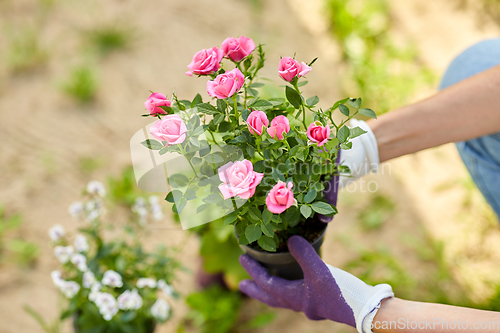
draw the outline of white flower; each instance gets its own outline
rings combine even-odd
[[[167,320],[170,314],[170,307],[169,303],[165,300],[161,299],[158,299],[153,305],[151,308],[151,313],[154,318],[155,318],[160,322],[162,322]]]
[[[83,275],[83,279],[82,283],[84,288],[90,288],[97,282],[95,276],[92,271],[88,270],[86,271],[85,271]]]
[[[167,283],[166,282],[165,280],[161,279],[159,279],[157,285],[159,289],[161,289],[165,296],[173,296],[174,290],[172,286]]]
[[[87,187],[86,189],[89,194],[92,194],[97,195],[101,197],[103,197],[106,195],[106,191],[103,184],[100,182],[95,180],[91,180],[87,185]]]
[[[159,199],[158,196],[152,195],[154,196],[150,196],[149,198],[149,202],[152,206],[159,203]]]
[[[73,298],[78,292],[80,289],[80,285],[77,283],[73,281],[63,281],[59,287],[62,293],[69,299]]]
[[[55,286],[59,287],[61,286],[63,282],[66,282],[62,279],[62,275],[60,271],[59,271],[56,270],[51,272],[51,277],[53,282]]]
[[[156,206],[152,206],[153,219],[158,222],[162,221],[164,219],[164,215],[160,206],[158,205],[154,205]]]
[[[68,209],[69,213],[73,218],[77,218],[81,216],[84,210],[84,206],[82,202],[75,202],[71,204]]]
[[[136,310],[142,307],[143,303],[142,297],[139,295],[137,289],[133,289],[132,291],[128,290],[127,290],[120,295],[117,300],[119,309],[126,310]]]
[[[73,254],[71,258],[71,261],[80,271],[85,272],[87,269],[86,261],[86,257],[83,255],[79,253],[75,253],[77,254]]]
[[[93,285],[92,283],[90,294],[89,292],[89,300],[91,301],[95,301],[97,298],[98,294],[99,294],[102,287],[102,285],[100,282],[96,281]]]
[[[108,321],[112,319],[114,315],[118,312],[117,302],[115,298],[110,294],[109,293],[99,292],[95,300],[95,303],[98,307],[100,312],[104,319]]]
[[[81,235],[77,235],[75,239],[74,244],[76,251],[81,252],[87,252],[89,249],[89,245],[87,240],[85,236]]]
[[[136,284],[137,287],[140,288],[148,287],[151,288],[156,288],[156,280],[151,278],[139,278]]]
[[[97,200],[92,200],[88,201],[85,205],[85,209],[86,215],[85,217],[87,221],[91,222],[98,218],[98,217],[102,215],[103,211],[103,205],[101,201],[96,199]]]
[[[56,246],[54,249],[54,253],[57,259],[63,264],[67,263],[70,259],[72,255],[74,252],[74,250],[72,246],[65,246],[67,247],[61,246]]]
[[[49,236],[53,241],[57,241],[63,237],[65,233],[65,231],[62,225],[58,224],[57,224],[50,228],[49,231]]]
[[[103,285],[107,285],[111,287],[122,287],[123,285],[122,278],[120,274],[112,270],[109,270],[105,272],[103,277],[102,282]]]

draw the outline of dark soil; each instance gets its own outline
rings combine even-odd
[[[276,231],[276,235],[277,235],[279,239],[279,243],[277,247],[276,253],[289,252],[287,242],[290,237],[294,235],[298,235],[304,238],[310,242],[308,243],[312,243],[318,239],[326,228],[327,224],[319,221],[318,219],[314,218],[299,222],[295,227],[286,230],[280,231]],[[260,247],[255,241],[254,243],[247,245],[252,248],[259,251],[267,252]]]

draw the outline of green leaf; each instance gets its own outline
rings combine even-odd
[[[225,114],[226,108],[227,108],[227,104],[224,99],[217,99],[217,109],[220,113]]]
[[[307,99],[306,102],[307,105],[312,106],[316,105],[320,100],[318,96],[314,96],[312,97]]]
[[[313,201],[316,198],[317,194],[316,190],[315,189],[311,189],[305,196],[304,199],[304,203],[309,203]]]
[[[290,227],[293,227],[298,224],[298,223],[300,219],[300,213],[296,206],[292,206],[286,210],[285,217],[286,222],[287,222]]]
[[[299,108],[302,103],[302,101],[301,97],[297,92],[297,91],[287,85],[285,89],[285,92],[287,100],[297,109]]]
[[[248,87],[257,88],[264,86],[264,84],[262,83],[253,83]]]
[[[258,208],[254,206],[251,206],[248,211],[250,217],[253,219],[257,221],[261,221],[262,219],[262,214]]]
[[[218,114],[216,115],[215,116],[213,120],[214,124],[214,125],[218,125],[224,120],[225,116],[224,114]]]
[[[341,104],[338,106],[341,113],[346,116],[349,116],[350,112],[349,108],[343,104]]]
[[[333,209],[331,205],[325,202],[317,201],[319,202],[314,202],[311,206],[312,209],[316,212],[320,214],[327,215],[331,214],[336,213],[336,210]]]
[[[226,121],[222,121],[219,126],[219,132],[222,133],[231,131],[232,127],[231,123]],[[208,135],[207,136],[208,138]]]
[[[257,172],[264,172],[264,171],[266,168],[266,161],[264,160],[258,160],[254,165],[254,171]]]
[[[351,139],[366,133],[368,133],[362,129],[358,126],[350,129],[350,134],[349,136]]]
[[[255,110],[264,111],[273,108],[273,104],[267,100],[259,99],[250,105],[251,108]]]
[[[236,221],[238,219],[238,215],[231,215],[227,217],[224,221],[224,225],[229,225]]]
[[[359,110],[359,113],[365,116],[376,119],[377,118],[376,113],[372,110],[368,108],[364,108]]]
[[[309,152],[309,149],[305,147],[301,147],[297,153],[296,156],[300,161],[304,162],[306,159]]]
[[[260,227],[256,224],[250,224],[245,230],[245,235],[249,243],[251,243],[261,238],[262,234],[262,231]]]
[[[191,144],[197,147],[200,147],[201,146],[199,140],[197,138],[193,137],[192,136],[189,140]]]
[[[148,149],[155,150],[159,150],[165,147],[159,141],[150,139],[148,139],[140,143]]]
[[[168,178],[168,182],[171,186],[175,188],[178,187],[182,187],[186,186],[189,181],[187,177],[181,174],[175,174],[169,177]]]
[[[269,237],[274,237],[274,230],[271,224],[269,222],[267,223],[262,223],[261,225],[261,229],[264,235],[268,236]]]
[[[275,168],[273,168],[272,171],[272,176],[273,178],[276,182],[281,181],[285,182],[285,178],[283,174],[279,169]]]
[[[350,105],[357,109],[359,109],[361,104],[362,100],[361,98],[356,98],[358,99],[349,99],[348,102]]]
[[[182,192],[178,190],[173,190],[169,192],[165,198],[166,201],[172,203],[176,202],[175,201],[175,198],[180,198],[182,196]]]
[[[300,208],[300,211],[301,213],[306,219],[310,217],[312,213],[311,207],[310,207],[306,205],[302,205]]]
[[[308,65],[309,67],[315,63],[317,61],[318,57],[314,58]]]
[[[199,94],[197,94],[191,103],[191,106],[192,108],[201,103],[202,103],[202,96]]]
[[[304,86],[309,82],[307,81],[302,81],[298,83],[297,86],[300,87]]]
[[[262,213],[262,218],[264,223],[269,223],[271,220],[273,216],[273,212],[272,214],[267,208],[265,208],[263,214]]]
[[[258,92],[257,90],[252,88],[248,88],[247,90],[247,94],[252,97],[256,97],[258,96]]]
[[[273,238],[267,236],[263,236],[258,239],[258,245],[262,247],[265,250],[269,252],[276,252],[276,243]]]
[[[219,113],[217,109],[214,106],[209,103],[201,103],[197,105],[198,110],[203,113],[211,115],[214,115]]]
[[[343,143],[348,139],[350,132],[349,128],[347,126],[343,126],[338,132],[337,134],[337,138],[339,141],[339,142]]]
[[[352,142],[347,142],[349,143],[344,143],[340,144],[340,148],[344,150],[348,150],[352,148]]]
[[[333,108],[332,106],[332,110],[334,110],[338,107],[339,107],[340,104],[342,104],[346,103],[349,99],[350,98],[347,98],[340,100],[334,103]]]

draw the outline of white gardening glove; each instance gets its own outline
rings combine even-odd
[[[348,150],[342,150],[341,155],[342,164],[350,168],[351,172],[351,177],[340,176],[339,182],[339,186],[343,187],[357,179],[372,171],[377,173],[380,162],[377,141],[370,127],[366,122],[361,120],[351,119],[349,126],[351,128],[359,126],[362,130],[368,132],[352,139],[352,148]]]

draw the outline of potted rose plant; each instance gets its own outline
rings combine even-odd
[[[212,99],[205,103],[200,93],[192,100],[179,100],[175,93],[171,100],[161,93],[153,93],[144,104],[150,113],[143,115],[159,118],[148,129],[141,144],[151,150],[155,157],[155,168],[163,162],[170,190],[165,200],[174,203],[173,210],[179,214],[184,229],[220,218],[228,225],[234,225],[239,243],[247,253],[260,261],[274,273],[289,278],[300,278],[300,269],[287,250],[287,239],[292,235],[298,234],[306,238],[319,250],[326,224],[336,213],[337,178],[340,173],[348,173],[349,169],[339,165],[341,149],[352,149],[351,139],[365,133],[360,127],[348,128],[345,124],[357,114],[375,118],[375,113],[370,109],[361,107],[361,98],[348,98],[338,101],[326,110],[317,107],[319,100],[318,96],[304,97],[300,89],[308,82],[304,80],[316,59],[307,64],[288,57],[279,58],[277,73],[285,83],[284,98],[262,98],[258,89],[265,84],[259,82],[258,73],[264,65],[265,56],[262,45],[257,46],[249,37],[227,38],[220,49],[215,47],[197,52],[189,66],[186,74],[208,77],[207,92]],[[342,121],[334,121],[333,116],[337,110],[344,116]],[[133,152],[134,165],[141,162]],[[148,178],[145,172],[135,176]],[[142,179],[138,179],[139,186],[146,183]]]
[[[144,233],[143,228],[149,220],[163,220],[163,214],[157,197],[151,196],[148,201],[139,197],[132,209],[134,218],[114,240],[108,240],[103,237],[103,228],[112,229],[114,225],[103,222],[105,188],[100,182],[90,181],[85,192],[86,199],[72,204],[69,209],[70,215],[85,224],[74,238],[66,234],[62,225],[56,225],[49,230],[49,234],[55,255],[62,265],[61,269],[51,272],[54,284],[69,301],[67,308],[61,315],[61,319],[73,317],[75,332],[137,332],[150,333],[154,331],[156,324],[169,320],[171,309],[167,299],[178,296],[171,285],[175,271],[180,265],[168,255],[167,249],[163,246],[154,252],[148,252],[143,249],[138,235]]]

